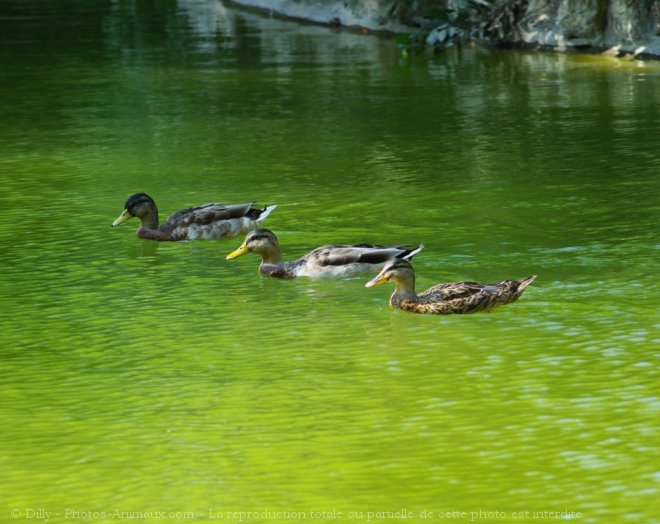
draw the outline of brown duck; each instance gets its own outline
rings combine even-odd
[[[460,314],[487,311],[497,306],[514,302],[519,298],[527,286],[533,282],[536,276],[531,276],[519,281],[515,280],[506,280],[493,284],[480,284],[476,282],[467,281],[438,284],[419,294],[415,294],[415,273],[409,261],[397,259],[387,263],[375,278],[365,284],[366,287],[373,287],[391,281],[397,285],[390,299],[390,306],[407,311],[426,314]]]

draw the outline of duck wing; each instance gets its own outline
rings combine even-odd
[[[489,310],[497,305],[506,304],[516,301],[525,289],[536,278],[532,276],[521,281],[509,280],[502,281],[495,284],[481,284],[469,281],[449,283],[436,285],[422,293],[418,297],[418,303],[409,305],[406,309],[413,309],[419,312],[444,314],[455,313],[470,313],[478,311]]]
[[[339,266],[353,264],[371,264],[375,265],[382,264],[392,259],[401,256],[412,251],[397,247],[389,247],[377,245],[365,244],[360,244],[356,245],[327,245],[315,249],[303,257],[307,262],[322,266]]]
[[[463,281],[436,285],[423,292],[418,296],[438,300],[447,301],[457,299],[465,299],[477,295],[483,295],[488,296],[493,295],[497,295],[499,291],[497,285],[485,285],[471,281]]]
[[[220,221],[243,217],[249,212],[253,202],[235,205],[225,205],[221,203],[210,203],[181,210],[171,215],[163,225],[163,229],[173,229],[179,227],[187,227],[193,224],[204,225],[211,224]]]

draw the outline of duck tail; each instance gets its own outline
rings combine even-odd
[[[519,292],[521,292],[527,287],[535,280],[537,276],[533,275],[526,278],[522,279],[519,283],[517,290]]]
[[[403,253],[401,257],[402,259],[406,260],[410,260],[418,253],[422,250],[424,249],[425,245],[421,242],[417,247],[408,251]]]
[[[268,205],[264,207],[264,208],[260,213],[257,219],[256,220],[257,223],[259,223],[268,217],[271,212],[277,208],[277,205],[273,205],[269,206]]]

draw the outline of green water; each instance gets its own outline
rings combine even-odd
[[[660,66],[597,58],[474,49],[402,60],[392,40],[294,23],[232,10],[212,1],[75,1],[0,0],[0,233],[1,237],[0,522],[102,522],[524,522],[567,521],[542,512],[572,512],[573,520],[586,523],[652,523],[658,516],[658,317],[657,313]],[[487,314],[447,317],[416,315],[388,308],[389,286],[365,290],[366,277],[342,281],[281,281],[258,276],[256,256],[224,260],[242,241],[159,243],[135,238],[136,220],[110,229],[130,193],[151,193],[164,216],[183,207],[208,202],[279,204],[265,224],[279,235],[286,259],[327,242],[426,243],[415,261],[419,289],[456,278],[486,281],[539,275],[520,301]]]

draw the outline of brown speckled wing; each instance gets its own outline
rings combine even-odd
[[[533,281],[535,277],[529,277],[523,281],[507,280],[494,284],[484,285],[474,282],[459,282],[435,285],[419,295],[417,301],[403,301],[400,307],[405,310],[419,313],[438,314],[466,314],[489,310],[497,306],[514,302],[519,298],[526,287]]]

